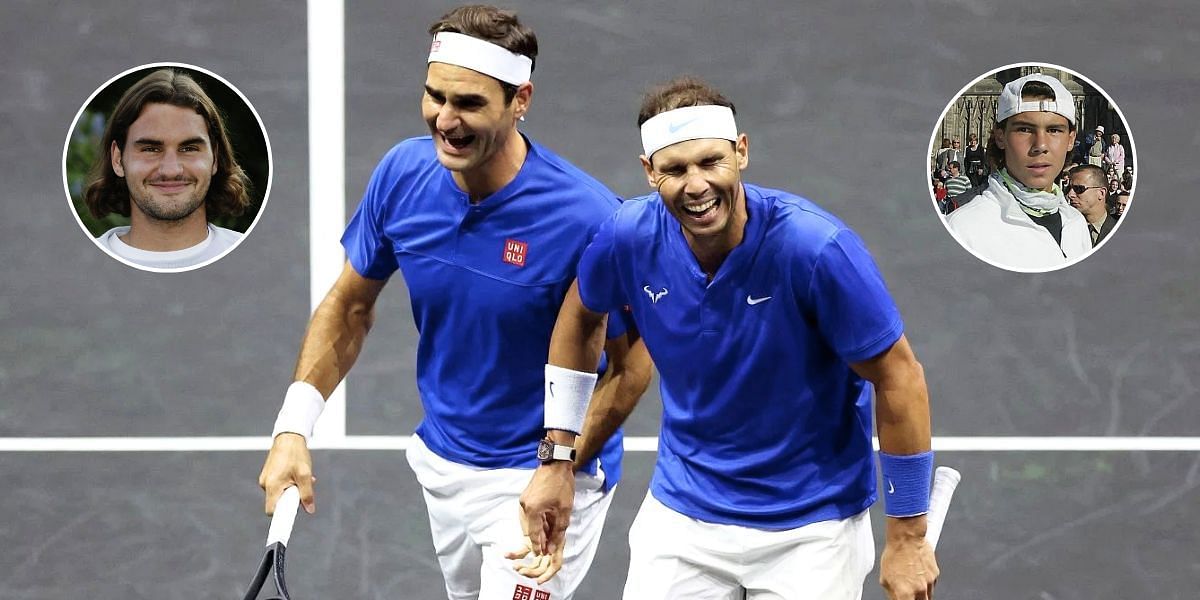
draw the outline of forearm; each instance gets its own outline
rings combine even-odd
[[[344,378],[358,357],[374,318],[373,303],[351,298],[334,288],[324,299],[315,311],[304,336],[294,374],[295,381],[305,381],[316,387],[326,399],[340,381]]]
[[[887,379],[876,384],[876,420],[880,449],[888,454],[909,455],[928,451],[931,447],[931,431],[928,395],[921,365],[914,360],[906,368],[907,374]]]
[[[923,369],[903,335],[893,346],[878,357],[852,365],[856,372],[873,383],[876,394],[876,425],[881,453],[899,457],[908,457],[925,453],[931,449],[931,435],[929,403]],[[914,517],[886,518],[887,540],[906,539],[917,541],[923,537],[926,527],[924,514]],[[905,492],[907,483],[902,481],[896,484]],[[913,514],[904,509],[904,513]]]
[[[649,385],[651,377],[652,366],[644,345],[639,339],[632,345],[620,368],[610,368],[600,382],[590,401],[582,433],[577,443],[576,469],[583,468],[593,460],[603,446],[626,420]]]
[[[583,304],[578,293],[577,284],[572,284],[564,300],[556,321],[549,346],[548,365],[583,373],[595,373],[597,368],[604,345],[607,320],[607,314],[589,311]],[[568,445],[575,445],[577,432],[558,429],[550,429],[547,435],[557,443]],[[583,413],[586,423],[587,413]]]
[[[607,322],[606,315],[587,314],[580,311],[572,311],[571,316],[561,312],[552,335],[549,351],[548,363],[562,368],[585,372],[596,372],[604,345],[604,336]]]
[[[921,367],[918,362],[910,381],[890,389],[877,389],[876,400],[877,404],[876,419],[881,451],[891,455],[905,456],[923,453],[931,450],[930,421],[927,394]],[[886,539],[890,541],[902,538],[917,539],[923,538],[927,528],[925,515],[903,518],[887,517],[885,524]]]

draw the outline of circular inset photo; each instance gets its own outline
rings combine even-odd
[[[1087,257],[1113,235],[1124,219],[1134,190],[1137,154],[1129,127],[1115,102],[1097,84],[1068,68],[1044,63],[1019,63],[1005,66],[984,74],[967,84],[947,105],[933,131],[929,148],[929,184],[935,209],[950,234],[968,251],[993,266],[1016,272],[1047,272],[1067,267]]]
[[[254,227],[269,196],[272,173],[271,149],[265,128],[253,106],[238,89],[214,72],[183,63],[155,63],[136,67],[115,76],[91,94],[77,113],[64,145],[63,164],[64,186],[73,211],[82,229],[103,251],[124,264],[150,272],[183,272],[211,264],[234,249]]]

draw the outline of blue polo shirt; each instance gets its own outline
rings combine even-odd
[[[903,323],[883,280],[860,238],[833,216],[807,200],[788,193],[745,184],[748,219],[743,240],[730,254],[708,284],[677,223],[657,194],[628,201],[600,229],[580,260],[579,279],[581,298],[589,309],[600,312],[627,304],[659,372],[663,408],[658,457],[650,489],[659,502],[685,515],[708,522],[778,530],[855,515],[875,502],[875,480],[871,436],[871,385],[851,371],[849,364],[877,356],[901,338]]]
[[[399,268],[406,282],[419,338],[417,346],[417,385],[425,414],[416,431],[433,452],[450,461],[483,468],[536,467],[536,442],[543,437],[543,379],[551,334],[562,300],[575,277],[579,257],[594,231],[620,205],[617,197],[600,183],[539,144],[527,140],[528,157],[512,182],[474,206],[439,161],[430,136],[404,140],[385,155],[373,174],[363,198],[341,239],[351,265],[364,277],[383,281]],[[619,480],[623,438],[619,431],[599,453],[609,487]],[[624,334],[623,319],[612,318],[608,337]]]

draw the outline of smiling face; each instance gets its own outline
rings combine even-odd
[[[218,170],[204,118],[192,109],[166,104],[152,103],[146,105],[129,128],[123,149],[114,141],[111,148],[111,165],[114,172],[125,179],[129,191],[131,210],[153,221],[179,221],[197,213],[204,216],[204,205],[212,177]]]
[[[741,133],[737,142],[721,139],[708,138],[680,142],[658,150],[650,158],[640,157],[651,187],[658,190],[667,209],[679,222],[690,243],[708,244],[740,241],[741,234],[740,227],[744,226],[746,213],[744,193],[740,174],[748,165],[748,137]]]
[[[430,130],[439,160],[447,169],[465,173],[483,168],[517,134],[515,125],[517,120],[527,109],[532,90],[531,84],[521,84],[512,102],[506,103],[500,83],[495,78],[458,66],[435,62],[429,64],[422,103],[422,115]]]
[[[1075,132],[1071,130],[1067,118],[1052,112],[1023,112],[1006,119],[1003,127],[997,127],[994,131],[996,145],[1004,152],[1005,165],[1010,175],[1025,186],[1046,191],[1051,191],[1058,176],[1065,164],[1067,155],[1074,143]]]

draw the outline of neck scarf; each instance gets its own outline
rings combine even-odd
[[[1008,189],[1013,195],[1024,212],[1032,216],[1041,217],[1058,212],[1063,197],[1062,192],[1056,182],[1050,192],[1027,187],[1016,180],[1008,173],[1007,169],[1001,169],[999,175]]]

